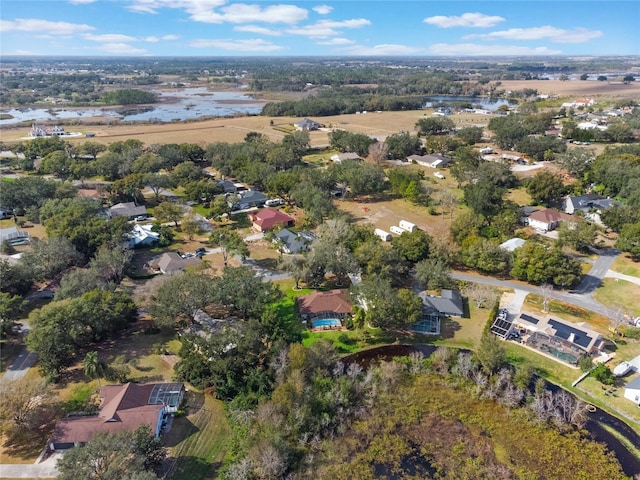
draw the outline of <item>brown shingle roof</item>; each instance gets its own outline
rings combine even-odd
[[[575,221],[575,217],[556,210],[547,208],[547,209],[540,210],[533,213],[528,218],[535,220],[549,223],[553,222],[566,221]]]
[[[345,290],[336,289],[331,291],[323,292],[317,291],[310,294],[298,297],[298,302],[299,310],[301,315],[311,315],[328,311],[345,314],[350,313],[352,305],[347,295]]]
[[[50,441],[54,443],[65,443],[86,442],[95,434],[101,432],[116,432],[124,430],[134,430],[142,425],[149,425],[154,428],[158,421],[158,416],[164,406],[160,404],[156,405],[149,405],[150,396],[155,384],[136,384],[128,383],[124,385],[109,385],[102,388],[99,393],[103,399],[97,416],[83,417],[67,417],[57,423]]]

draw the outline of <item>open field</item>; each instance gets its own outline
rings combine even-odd
[[[630,282],[613,278],[605,278],[593,294],[595,299],[604,305],[614,310],[621,307],[634,317],[640,316],[640,304],[637,303],[640,296],[640,286]]]
[[[575,96],[593,98],[596,100],[602,100],[606,98],[638,98],[640,95],[640,82],[632,82],[628,84],[614,83],[595,81],[581,81],[577,80],[573,81],[547,80],[502,80],[499,88],[508,91],[514,91],[526,89],[536,89],[539,94],[544,94],[562,96]]]
[[[627,275],[633,276],[640,277],[640,263],[634,262],[628,254],[623,254],[618,256],[611,267],[611,270]]]
[[[160,124],[133,124],[87,125],[71,126],[67,129],[84,133],[91,132],[96,135],[90,141],[107,144],[132,138],[142,141],[145,145],[175,143],[194,143],[204,146],[211,143],[220,142],[238,143],[243,141],[248,132],[262,133],[275,142],[280,142],[287,133],[294,131],[293,126],[300,118],[292,117],[240,116],[238,117],[226,117],[196,122],[187,122]],[[417,121],[424,116],[429,116],[433,110],[423,110],[357,114],[322,117],[316,117],[317,121],[328,127],[322,130],[310,132],[311,147],[323,147],[329,144],[328,134],[331,126],[353,132],[362,133],[382,138],[402,130],[413,132]],[[491,115],[460,114],[451,117],[459,126],[487,125]],[[3,142],[18,142],[28,134],[28,127],[1,128]],[[81,144],[88,140],[83,137],[64,139],[73,144]]]

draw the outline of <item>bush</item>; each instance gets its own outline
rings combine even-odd
[[[591,371],[591,375],[604,385],[613,385],[615,378],[609,367],[602,363],[600,363]]]
[[[625,338],[632,339],[640,339],[640,328],[635,327],[631,326],[624,326],[620,328],[621,333],[623,334]]]
[[[580,358],[578,362],[578,365],[583,372],[586,372],[593,368],[593,362],[590,356],[586,355]]]

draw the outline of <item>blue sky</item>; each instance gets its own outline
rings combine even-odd
[[[636,0],[620,1],[543,1],[539,0],[483,1],[420,1],[368,0],[338,1],[280,0],[276,1],[182,0],[2,0],[0,15],[0,55],[154,56],[262,56],[409,55],[413,56],[546,55],[640,55],[640,2]]]

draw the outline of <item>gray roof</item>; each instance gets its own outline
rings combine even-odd
[[[625,385],[625,388],[630,389],[640,389],[640,375]]]
[[[143,215],[147,213],[146,207],[143,205],[139,206],[132,202],[128,202],[124,203],[119,203],[109,208],[109,214],[112,216],[119,216],[134,217],[139,215]]]
[[[442,289],[440,297],[428,295],[424,292],[419,293],[427,312],[436,312],[442,315],[459,316],[464,316],[464,307],[462,297],[459,290],[454,290]]]
[[[295,233],[285,228],[281,230],[276,234],[276,238],[280,239],[284,244],[286,252],[294,254],[308,249],[308,245],[316,238],[311,232],[303,232]]]
[[[253,190],[246,190],[238,193],[238,197],[241,202],[264,202],[269,198],[265,194],[259,191]]]
[[[162,272],[168,274],[180,271],[187,267],[187,266],[201,263],[201,258],[196,256],[186,258],[182,258],[177,252],[164,252],[157,260],[157,264]]]

